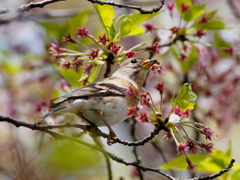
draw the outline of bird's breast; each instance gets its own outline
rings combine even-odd
[[[103,126],[105,125],[100,118],[96,112],[96,110],[99,110],[103,112],[103,116],[108,123],[110,125],[114,125],[119,123],[127,119],[127,115],[128,111],[127,107],[129,107],[128,99],[126,97],[120,96],[111,96],[107,97],[92,97],[89,99],[87,104],[83,110],[81,111],[85,118],[86,118],[93,123],[98,126]]]

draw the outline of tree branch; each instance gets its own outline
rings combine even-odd
[[[218,177],[227,172],[232,168],[235,161],[234,159],[231,159],[230,163],[224,168],[220,171],[214,174],[208,176],[196,178],[191,179],[193,180],[205,180],[214,179]]]
[[[29,11],[30,9],[37,8],[42,8],[47,5],[53,3],[61,1],[66,1],[64,0],[42,0],[44,1],[36,2],[31,2],[28,4],[22,5],[16,9],[17,14],[18,13],[21,13],[25,11]],[[5,14],[10,12],[11,10],[7,8],[3,8],[5,9],[0,10],[0,14]]]
[[[102,5],[110,5],[115,6],[121,8],[126,8],[138,10],[141,14],[152,14],[152,13],[160,11],[163,6],[165,2],[165,0],[160,0],[159,4],[158,2],[158,7],[156,8],[154,8],[150,10],[144,10],[139,6],[128,5],[126,4],[116,3],[112,1],[108,1],[94,0],[88,0],[89,2],[96,3]]]
[[[52,127],[52,129],[57,127],[61,128],[65,127],[62,125],[54,125],[50,126],[44,125],[38,125],[34,123],[30,123],[22,121],[20,121],[10,117],[0,115],[0,122],[7,122],[12,124],[16,126],[17,127],[23,126],[33,130],[39,130],[49,134],[58,139],[66,139],[88,147],[100,152],[107,156],[113,160],[119,163],[124,164],[128,166],[134,166],[143,170],[144,171],[148,171],[155,172],[162,175],[171,180],[180,180],[179,178],[175,178],[157,168],[153,168],[144,166],[136,162],[127,161],[101,148],[83,141],[65,135],[54,131],[50,130]],[[203,177],[193,178],[189,180],[202,180],[213,179],[229,171],[235,161],[236,160],[232,159],[228,166],[227,166],[222,170],[212,175]],[[74,127],[72,126],[77,127],[77,124],[71,124],[73,125],[66,123],[68,124],[63,124],[67,127]],[[89,126],[78,125],[78,127],[83,127],[81,128],[91,131],[87,128],[89,128]],[[156,128],[155,131],[156,129],[158,130],[160,128]]]
[[[0,121],[3,121],[8,122],[16,126],[17,127],[23,126],[33,130],[37,130],[41,131],[46,132],[46,130],[60,128],[68,128],[72,127],[74,128],[78,128],[84,131],[87,131],[91,133],[95,136],[99,136],[107,139],[109,136],[108,134],[104,133],[98,129],[94,128],[90,128],[92,127],[88,125],[76,124],[72,124],[68,123],[52,125],[40,125],[35,123],[31,123],[17,120],[13,118],[5,116],[0,115]],[[135,141],[125,141],[118,137],[112,137],[111,142],[114,143],[118,143],[129,146],[136,146],[143,145],[151,140],[162,130],[164,130],[164,126],[163,124],[159,126],[156,126],[153,132],[148,136],[141,140]]]
[[[0,18],[0,24],[3,24],[8,22],[11,20],[18,18],[23,12],[28,11],[34,8],[42,8],[49,4],[55,3],[61,1],[67,1],[65,0],[42,0],[44,1],[36,2],[31,2],[28,4],[22,5],[16,9],[12,10],[13,9],[6,8],[0,9],[0,15],[6,14],[7,13],[14,12],[14,14],[12,14],[9,16]],[[94,4],[95,3],[97,3],[101,5],[110,5],[115,6],[121,8],[126,8],[138,10],[141,14],[151,14],[155,12],[157,12],[161,10],[165,2],[165,0],[160,0],[159,4],[158,2],[158,7],[154,8],[150,10],[144,10],[140,7],[142,6],[136,6],[118,3],[116,3],[112,1],[91,0],[86,0]]]

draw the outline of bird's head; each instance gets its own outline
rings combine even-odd
[[[113,74],[112,76],[120,77],[127,80],[132,83],[134,83],[138,85],[138,87],[142,86],[144,82],[148,72],[151,67],[156,63],[157,63],[157,60],[153,60],[138,58],[130,58],[121,63],[118,68]]]

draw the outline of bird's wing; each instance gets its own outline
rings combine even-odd
[[[101,81],[89,84],[89,85],[82,87],[76,89],[67,94],[60,97],[56,98],[51,101],[62,99],[62,101],[71,100],[69,99],[87,98],[93,96],[126,96],[127,87],[122,87],[115,83],[112,83],[111,80],[108,79],[107,81]]]

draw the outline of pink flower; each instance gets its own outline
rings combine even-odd
[[[183,3],[182,2],[181,7],[182,13],[184,13],[188,11],[190,7],[191,6],[186,5]]]
[[[170,29],[172,32],[172,34],[177,34],[179,32],[180,28],[179,28],[175,26]]]
[[[111,50],[113,54],[117,55],[120,48],[121,47],[117,47],[116,43],[113,43],[110,49]]]
[[[187,50],[191,49],[191,45],[190,47],[189,43],[184,43],[182,47],[183,51],[186,52],[187,52]]]
[[[61,59],[59,67],[65,69],[69,69],[70,67],[70,62],[64,59]]]
[[[145,23],[147,24],[144,24],[144,26],[146,30],[146,32],[152,32],[154,29],[153,25],[149,23]]]
[[[232,56],[236,53],[235,52],[234,48],[225,48],[224,51],[230,55]]]
[[[132,51],[128,51],[130,52],[125,53],[125,55],[127,58],[131,58],[135,56],[136,52]]]
[[[74,57],[74,59],[72,61],[72,67],[77,73],[80,67],[81,66],[82,66],[84,61],[80,59],[77,58],[79,57]]]
[[[138,97],[135,91],[132,86],[129,86],[127,91],[124,93],[128,96],[132,96],[136,98]]]
[[[204,14],[202,18],[198,23],[199,24],[203,24],[201,23],[206,24],[207,24],[210,18],[211,17],[206,17]]]
[[[130,117],[136,116],[138,112],[137,111],[137,107],[132,107],[134,108],[128,108],[129,111],[127,115]]]
[[[65,55],[59,53],[62,51],[65,51],[67,49],[59,47],[60,46],[54,43],[51,43],[50,47],[49,48],[49,53],[53,55],[56,59],[60,57],[62,57]]]
[[[163,136],[165,137],[163,137],[166,142],[172,140],[173,138],[172,134],[169,132],[168,131],[166,135]]]
[[[200,129],[201,127],[201,131],[206,137],[206,139],[212,140],[213,135],[217,134],[208,127],[204,126],[203,124],[199,123]]]
[[[149,119],[146,113],[144,111],[143,113],[139,113],[140,117],[138,118],[143,122],[148,122],[148,118]]]
[[[172,110],[173,113],[181,117],[183,113],[182,109],[178,107],[174,107],[176,108]]]
[[[203,147],[209,155],[210,154],[211,154],[214,148],[213,143],[206,144],[202,143],[201,142],[201,147]]]
[[[59,88],[63,90],[68,91],[70,90],[70,85],[65,79],[61,79],[59,82]]]
[[[186,156],[186,161],[188,165],[187,170],[192,171],[196,171],[197,165],[193,164],[189,158],[187,157]]]
[[[159,54],[161,49],[159,46],[159,44],[160,46],[159,41],[157,41],[153,43],[153,45],[146,48],[147,50],[151,51],[155,54]]]
[[[109,39],[107,39],[105,34],[101,37],[98,38],[101,40],[99,40],[104,46],[108,41],[109,43]]]
[[[151,69],[154,73],[163,74],[165,70],[166,69],[162,66],[157,64],[154,64],[151,68]]]
[[[195,143],[193,141],[189,141],[185,144],[189,147],[189,151],[193,153],[194,154],[200,153],[201,152],[201,148]]]
[[[165,5],[167,5],[167,9],[171,12],[169,13],[172,14],[172,12],[175,6],[175,3],[174,2],[170,2]]]
[[[98,48],[97,50],[93,50],[89,55],[89,57],[92,59],[94,59],[98,56],[99,50]]]
[[[189,56],[184,53],[181,53],[178,58],[180,61],[184,62],[188,57]]]
[[[189,150],[189,148],[185,143],[181,142],[178,144],[178,146],[176,150],[177,150],[179,155],[182,154],[187,154],[187,153]]]
[[[182,115],[184,118],[188,118],[190,115],[190,110],[189,109],[185,109],[187,110],[183,112]]]
[[[76,33],[77,36],[81,38],[85,38],[86,37],[90,34],[88,30],[87,31],[86,27],[82,27],[84,28],[77,28]]]
[[[145,94],[141,94],[141,98],[140,96],[141,101],[141,105],[142,105],[145,106],[143,105],[149,106],[150,104],[150,98]]]
[[[163,94],[164,85],[164,81],[163,81],[159,83],[154,87],[154,88],[160,92],[160,94]]]
[[[204,31],[204,29],[198,29],[196,33],[193,35],[198,37],[201,38],[203,36],[207,35],[206,34]]]

